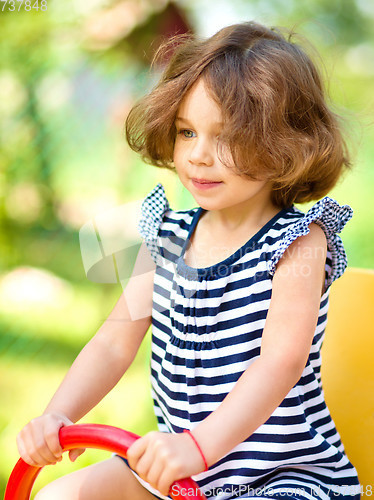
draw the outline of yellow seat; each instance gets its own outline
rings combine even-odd
[[[359,479],[364,491],[374,496],[374,323],[373,319],[374,305],[374,271],[348,267],[343,276],[331,285],[330,304],[325,340],[322,349],[322,380],[326,401],[349,458],[358,471]]]

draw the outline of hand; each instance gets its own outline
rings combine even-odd
[[[173,482],[201,472],[205,470],[204,462],[195,444],[189,435],[185,433],[173,434],[169,433],[151,432],[139,439],[128,449],[127,456],[130,467],[142,478],[164,495],[168,495]]]
[[[48,413],[34,419],[29,422],[21,431],[17,437],[17,444],[20,455],[24,461],[30,465],[38,467],[53,464],[62,460],[62,448],[59,441],[59,431],[61,427],[66,426],[73,425],[73,422],[64,415],[55,413]],[[82,449],[76,449],[69,452],[69,459],[73,462],[86,450]]]

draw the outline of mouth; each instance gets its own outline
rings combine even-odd
[[[194,186],[198,188],[199,189],[206,189],[215,187],[223,183],[221,182],[223,181],[215,181],[207,179],[202,179],[192,178],[191,180]]]

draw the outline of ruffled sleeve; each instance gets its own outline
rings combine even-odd
[[[145,242],[155,263],[158,264],[160,257],[160,248],[158,243],[159,239],[158,237],[160,228],[164,214],[170,209],[169,203],[166,197],[164,188],[160,182],[146,197],[143,202],[141,208],[141,214],[138,223],[138,230]]]
[[[277,264],[287,248],[300,236],[308,234],[310,230],[309,225],[314,222],[322,228],[326,236],[328,249],[326,264],[326,273],[325,290],[327,290],[332,283],[343,274],[347,266],[347,258],[341,238],[336,234],[341,232],[346,223],[350,220],[353,214],[353,209],[347,205],[340,206],[333,198],[325,197],[320,200],[302,217],[297,221],[291,224],[283,234],[277,246],[270,259],[268,269],[270,275],[274,275]]]

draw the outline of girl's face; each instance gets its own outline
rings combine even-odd
[[[222,127],[222,116],[220,108],[208,93],[203,79],[201,77],[184,97],[178,110],[175,122],[176,130],[176,136],[173,159],[176,170],[182,183],[192,194],[199,206],[207,210],[224,210],[235,206],[236,211],[247,211],[253,204],[258,202],[266,208],[272,205],[270,200],[271,184],[264,180],[251,180],[237,174],[230,168],[222,163],[218,158],[217,149],[219,137]],[[231,157],[228,151],[222,151],[226,163]]]

